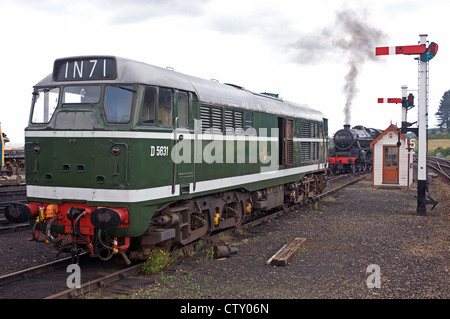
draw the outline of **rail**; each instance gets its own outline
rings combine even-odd
[[[444,177],[445,177],[447,182],[450,182],[450,160],[445,159],[436,157],[428,157],[427,160],[427,166],[433,169],[443,176]]]
[[[65,289],[67,286],[61,287],[61,277],[64,284],[68,275],[65,271],[67,266],[71,263],[71,257],[67,257],[53,262],[23,270],[0,277],[0,287],[5,285],[12,284],[16,287],[21,280],[26,285],[34,285],[28,282],[34,277],[45,274],[51,276],[56,275],[57,269],[59,274],[57,281],[52,284],[50,278],[48,284],[60,291],[53,294],[48,294],[41,297],[47,299],[70,299],[79,298],[93,291],[97,291],[100,289],[107,288],[113,283],[128,279],[131,276],[138,273],[142,267],[142,263],[135,264],[131,266],[121,269],[106,269],[107,265],[102,262],[102,275],[96,274],[89,277],[94,277],[82,283],[80,288],[75,288]],[[251,228],[285,214],[296,210],[307,203],[316,201],[362,180],[366,174],[356,176],[350,174],[332,181],[333,184],[341,184],[333,187],[329,190],[312,198],[308,199],[301,203],[287,206],[254,220],[249,221],[242,225],[241,228]],[[222,232],[212,234],[210,239],[213,241],[219,239]],[[83,270],[83,278],[86,273],[86,267]],[[104,276],[105,270],[110,272]],[[234,231],[234,229],[229,229],[224,231]],[[196,243],[189,244],[193,247]],[[342,183],[342,179],[348,179]]]

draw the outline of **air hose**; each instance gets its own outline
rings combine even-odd
[[[112,258],[112,257],[114,253],[114,247],[107,246],[102,240],[101,238],[103,229],[98,229],[97,234],[97,239],[100,244],[103,248],[107,250],[108,254],[106,257],[101,256],[100,252],[98,255],[98,256],[100,260],[106,261]]]
[[[45,230],[46,235],[46,239],[53,244],[58,243],[62,240],[62,238],[58,236],[59,237],[55,238],[51,235],[51,231],[50,230],[52,226],[53,223],[59,219],[59,217],[58,216],[54,216],[47,224],[46,231]]]
[[[40,211],[38,215],[38,219],[37,220],[34,224],[32,228],[32,238],[37,242],[45,242],[45,238],[42,239],[40,235],[38,236],[36,236],[36,228],[39,223],[40,232],[41,231],[43,230],[42,223],[43,225],[41,217],[42,212]]]

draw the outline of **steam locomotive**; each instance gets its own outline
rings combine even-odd
[[[382,130],[371,128],[367,128],[360,125],[354,127],[350,130],[350,125],[346,124],[343,129],[337,131],[334,136],[329,151],[329,168],[334,173],[342,173],[344,172],[353,173],[361,171],[371,170],[373,165],[372,152],[370,147],[370,143],[381,134]]]

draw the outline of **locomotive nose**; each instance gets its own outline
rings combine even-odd
[[[4,212],[4,214],[8,221],[12,223],[23,223],[30,220],[32,218],[32,214],[31,209],[27,206],[23,204],[18,203],[14,203],[5,207]]]

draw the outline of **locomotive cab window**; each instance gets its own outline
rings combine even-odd
[[[33,103],[31,119],[31,123],[38,124],[43,124],[49,122],[58,104],[60,88],[46,88],[36,90],[33,94]]]
[[[163,88],[146,87],[144,94],[144,98],[142,106],[141,115],[141,123],[148,125],[153,125],[165,127],[171,127],[173,124],[173,118],[172,114],[173,110],[173,95],[172,90]]]
[[[189,102],[188,96],[187,92],[178,92],[177,109],[178,107],[178,124],[177,122],[178,127],[183,128],[187,128],[189,124],[188,120]]]
[[[104,101],[104,107],[108,124],[109,123],[128,123],[130,119],[131,108],[133,93],[133,86],[108,86],[106,89]]]
[[[146,87],[144,95],[144,99],[141,114],[141,123],[146,124],[155,125],[156,113],[156,89],[153,87]]]
[[[158,122],[160,126],[168,127],[172,126],[172,117],[173,97],[172,90],[163,88],[159,88],[158,105]]]
[[[70,86],[63,89],[62,102],[64,104],[78,104],[87,103],[89,104],[94,103],[98,103],[100,99],[101,90],[101,86]]]

